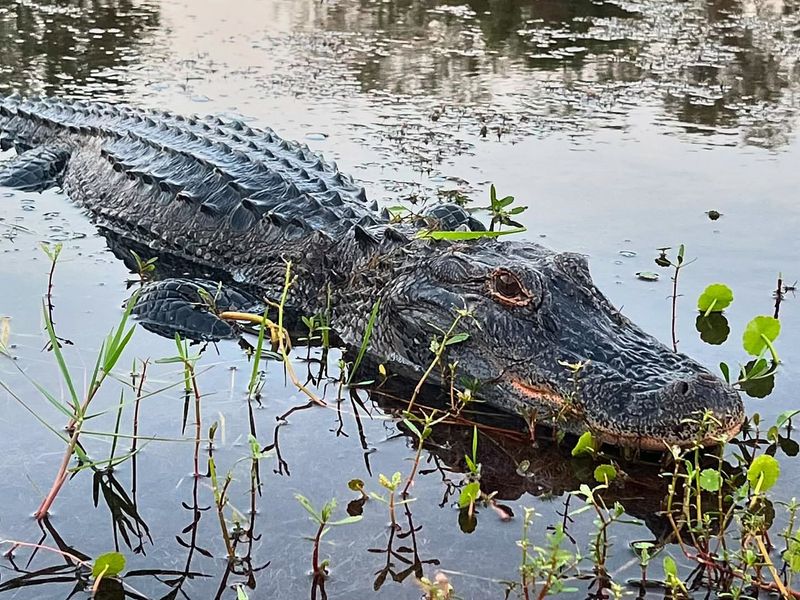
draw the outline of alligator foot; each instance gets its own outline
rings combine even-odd
[[[256,299],[239,291],[205,280],[196,280],[175,278],[154,281],[143,286],[132,313],[143,327],[165,337],[173,337],[177,333],[183,337],[197,341],[210,341],[237,337],[240,330],[236,324],[218,316],[225,312],[263,313],[264,308]]]
[[[12,188],[27,192],[37,192],[45,190],[60,184],[61,178],[70,156],[69,152],[63,149],[44,146],[37,146],[18,155],[0,169],[0,186]]]

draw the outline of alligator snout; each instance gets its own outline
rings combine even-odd
[[[740,395],[732,386],[708,372],[701,372],[683,376],[654,389],[634,392],[606,405],[610,408],[604,413],[587,409],[587,424],[604,442],[620,445],[632,446],[647,450],[665,451],[669,446],[687,447],[697,444],[705,446],[715,445],[736,435],[744,420],[744,411]]]

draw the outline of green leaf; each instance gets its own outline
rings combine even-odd
[[[512,204],[514,200],[514,196],[507,196],[499,200],[498,199],[494,205],[496,209],[501,209]]]
[[[698,480],[699,484],[702,489],[708,492],[716,492],[722,487],[722,476],[718,470],[708,468],[703,470],[699,473]]]
[[[581,435],[571,453],[573,457],[579,456],[585,454],[593,454],[596,448],[596,443],[590,431],[587,431]]]
[[[510,215],[516,215],[521,213],[525,211],[529,207],[525,206],[517,206],[519,207],[515,207],[508,211],[509,216]]]
[[[784,559],[793,573],[800,573],[800,539],[797,535],[789,541],[787,550],[783,556]]]
[[[463,333],[458,333],[448,337],[445,343],[446,346],[461,343],[465,341],[470,337],[468,333],[461,332]]]
[[[364,484],[363,480],[359,479],[351,479],[348,483],[348,487],[351,491],[358,492],[363,492],[365,484]]]
[[[663,569],[668,578],[670,577],[677,578],[678,576],[678,572],[677,565],[674,559],[670,556],[665,556],[663,560]]]
[[[101,555],[96,558],[92,570],[92,574],[95,578],[100,577],[114,577],[118,575],[124,570],[126,562],[125,558],[121,553],[115,552],[110,552]]]
[[[340,520],[328,523],[333,526],[338,526],[350,524],[358,522],[362,519],[362,515],[355,515],[353,516],[349,516]]]
[[[612,465],[608,464],[604,464],[596,467],[594,471],[594,479],[599,483],[609,483],[615,479],[617,475],[617,469]]]
[[[308,513],[312,516],[313,520],[321,524],[323,520],[321,515],[315,510],[308,499],[302,495],[298,493],[294,497]]]
[[[788,421],[798,414],[800,414],[800,410],[789,410],[785,411],[779,415],[776,420],[776,426],[780,428],[787,424]]]
[[[244,588],[244,585],[240,584],[236,586],[237,596],[237,600],[249,600],[249,597],[246,592]]]
[[[719,366],[720,370],[723,375],[724,378],[727,383],[730,383],[730,369],[726,362],[721,362]]]
[[[727,285],[720,283],[717,283],[708,285],[699,297],[697,302],[698,310],[704,313],[721,312],[728,307],[733,301],[734,296],[732,291]]]
[[[770,346],[767,342],[771,343],[775,341],[780,333],[780,321],[770,316],[757,316],[751,320],[746,327],[743,336],[743,346],[746,352],[754,356],[759,356]]]
[[[747,476],[748,481],[753,489],[757,489],[761,492],[768,490],[774,486],[778,479],[780,474],[780,466],[777,460],[773,457],[765,454],[755,458],[748,469]]]
[[[436,231],[424,229],[417,233],[415,237],[419,239],[448,240],[453,241],[471,240],[483,238],[489,238],[525,232],[527,228],[517,228],[498,231]]]
[[[365,330],[364,337],[346,383],[350,385],[354,376],[357,371],[366,352],[375,324],[380,307],[381,298],[379,297],[373,305]]]
[[[393,217],[411,213],[410,209],[404,206],[400,205],[395,205],[385,208]]]
[[[462,488],[459,498],[459,508],[465,508],[477,501],[480,496],[480,486],[479,482],[473,481]]]

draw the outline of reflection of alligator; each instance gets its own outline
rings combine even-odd
[[[102,228],[171,262],[208,271],[232,287],[276,298],[283,287],[285,260],[292,260],[297,280],[290,293],[289,304],[303,314],[323,313],[330,301],[332,325],[345,345],[359,346],[373,302],[382,302],[369,348],[391,371],[417,377],[433,359],[428,344],[435,327],[444,332],[453,322],[455,309],[468,308],[476,318],[461,321],[469,339],[448,347],[448,362],[457,363],[459,375],[481,382],[479,396],[492,404],[577,433],[589,428],[608,443],[663,450],[665,441],[685,445],[698,437],[698,415],[708,409],[717,420],[703,441],[737,432],[744,415],[738,393],[688,357],[673,352],[620,315],[593,284],[584,257],[569,253],[556,253],[530,242],[501,242],[491,238],[457,243],[418,238],[415,224],[392,225],[367,203],[364,191],[306,147],[282,140],[271,131],[256,130],[241,122],[216,118],[200,119],[102,104],[9,98],[0,101],[0,144],[7,149],[14,146],[19,154],[0,174],[0,184],[33,192],[60,183],[72,199],[89,209]],[[148,286],[138,308],[140,316],[167,330],[193,333],[197,337],[227,330],[215,316],[198,308],[197,285],[168,279]],[[455,206],[439,214],[446,227],[475,224],[463,210]],[[559,362],[591,361],[581,370],[578,395],[570,373]],[[242,295],[230,292],[225,296],[235,306]],[[443,376],[435,372],[431,381],[442,382]]]
[[[495,493],[494,499],[501,501],[517,501],[525,495],[558,497],[579,489],[581,484],[597,485],[593,473],[595,465],[590,459],[571,459],[568,450],[549,443],[542,443],[535,447],[523,436],[512,436],[499,429],[480,433],[477,448],[477,461],[481,466],[481,485],[486,493]],[[660,475],[662,470],[658,465],[627,462],[621,465],[619,478],[602,495],[608,507],[619,501],[629,515],[641,519],[658,540],[666,539],[671,530],[662,512],[669,481]],[[439,459],[438,468],[461,473],[469,473],[464,457],[472,453],[473,429],[462,425],[438,424],[425,443],[426,450]],[[408,431],[413,444],[417,443],[416,438]],[[482,423],[486,417],[476,416]]]

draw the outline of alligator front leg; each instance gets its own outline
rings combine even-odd
[[[35,192],[42,191],[60,184],[71,154],[66,149],[43,146],[39,146],[21,153],[0,168],[0,186],[12,188],[27,192]]]
[[[250,296],[228,287],[210,281],[175,278],[155,281],[145,285],[139,293],[137,301],[132,313],[145,328],[165,337],[174,337],[176,333],[188,339],[199,341],[209,341],[238,337],[239,329],[235,323],[222,319],[219,315],[225,312],[263,313],[264,306]]]

